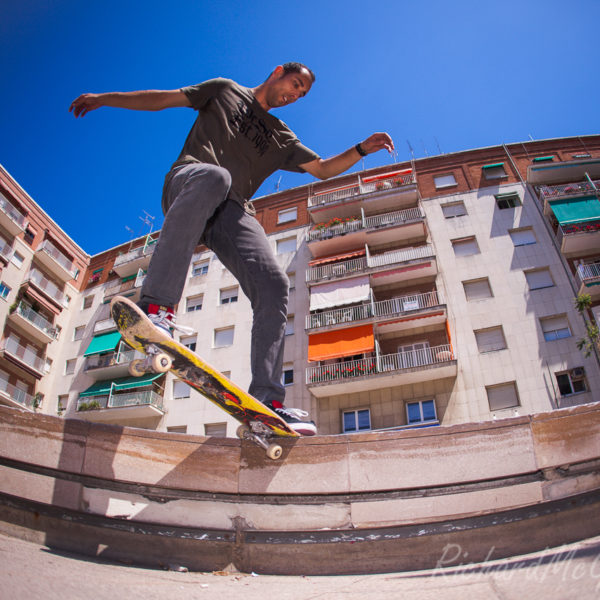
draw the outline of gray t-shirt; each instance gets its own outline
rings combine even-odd
[[[228,170],[232,177],[231,197],[240,202],[250,199],[265,179],[278,169],[300,172],[305,172],[299,165],[320,158],[317,154],[302,144],[287,125],[264,109],[255,98],[252,90],[227,79],[219,78],[181,89],[198,112],[198,116],[173,167],[194,162],[204,162],[220,166]]]

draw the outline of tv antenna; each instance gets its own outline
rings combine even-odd
[[[414,160],[415,156],[414,157],[414,152],[413,148],[410,143],[409,140],[407,140],[407,144],[409,148],[409,150],[413,160]]]
[[[125,225],[125,229],[129,232],[132,240],[135,236],[135,234],[134,232],[130,227],[126,226]]]
[[[280,191],[280,186],[282,178],[281,174],[275,185],[275,191],[278,192]]]
[[[151,215],[143,209],[144,216],[139,218],[144,224],[149,226],[150,230],[149,228],[148,235],[152,232],[155,217]]]

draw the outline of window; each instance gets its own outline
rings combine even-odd
[[[5,282],[0,282],[0,298],[6,300],[7,297],[11,291],[11,288],[4,283]]]
[[[343,412],[343,432],[348,433],[353,432],[371,430],[370,409],[361,409],[363,410],[347,411]]]
[[[587,153],[577,153],[579,154],[574,154],[573,153],[572,158],[577,159],[591,158],[591,154]]]
[[[83,308],[84,310],[89,308],[92,306],[94,298],[93,296],[88,296],[84,298],[83,303]]]
[[[59,395],[58,397],[57,408],[57,412],[61,413],[62,412],[66,410],[68,403],[68,395]]]
[[[175,399],[190,398],[190,386],[182,381],[176,379],[173,383],[173,398]]]
[[[474,301],[492,297],[493,295],[490,287],[488,278],[482,278],[482,279],[467,281],[463,281],[463,287],[467,301]]]
[[[288,315],[286,325],[285,331],[285,335],[293,335],[294,333],[294,315]]]
[[[65,368],[65,375],[70,375],[74,374],[75,370],[76,362],[77,359],[69,359],[66,361]]]
[[[456,186],[457,184],[456,180],[453,174],[442,175],[434,177],[434,182],[436,189],[441,189]]]
[[[585,372],[582,367],[578,367],[566,372],[555,374],[559,390],[562,396],[566,396],[587,391],[585,379]]]
[[[422,423],[432,421],[437,421],[437,418],[434,399],[431,400],[410,402],[406,404],[407,418],[407,423],[409,424]]]
[[[451,241],[454,251],[455,255],[458,257],[463,257],[472,255],[480,253],[475,236],[471,237],[453,240]]]
[[[70,306],[71,298],[69,295],[65,295],[64,299],[64,303],[65,307],[69,307]]]
[[[516,207],[521,205],[521,202],[518,193],[514,192],[510,193],[500,194],[495,195],[496,203],[499,209],[507,209]]]
[[[294,374],[293,365],[289,364],[284,365],[282,375],[282,384],[285,386],[292,385],[294,382]]]
[[[276,253],[279,255],[291,252],[295,252],[297,248],[296,249],[297,242],[296,237],[284,238],[286,239],[277,240],[276,245],[277,243],[277,248]]]
[[[24,257],[19,253],[15,251],[12,256],[10,260],[10,262],[14,264],[17,268],[21,268],[21,265],[22,267],[24,261]]]
[[[221,305],[234,303],[238,301],[238,287],[236,286],[234,287],[220,290],[220,303]]]
[[[491,352],[501,350],[506,348],[506,342],[503,333],[502,326],[490,328],[474,331],[474,332],[478,348],[480,353]]]
[[[507,177],[507,174],[504,168],[504,163],[495,163],[497,164],[483,165],[482,169],[485,179],[490,180]]]
[[[186,434],[187,432],[187,425],[182,425],[180,426],[168,426],[167,428],[167,432],[171,433],[175,433]]]
[[[205,432],[205,436],[210,437],[218,437],[222,438],[226,437],[227,429],[227,423],[213,423],[211,424],[205,424],[204,426]]]
[[[295,272],[291,272],[293,273],[287,273],[287,275],[289,282],[289,288],[290,290],[295,289],[295,284],[296,276]]]
[[[278,219],[277,224],[281,224],[297,220],[297,207],[293,207],[293,208],[281,210],[278,213]]]
[[[532,227],[510,230],[509,233],[515,247],[536,244],[536,239],[533,232]]]
[[[545,156],[535,157],[533,160],[534,163],[545,162],[553,162],[555,156],[551,155],[547,155],[549,156]]]
[[[540,319],[541,327],[546,341],[554,341],[571,337],[571,333],[567,319],[565,315],[553,316]]]
[[[465,207],[464,202],[460,201],[460,202],[449,203],[441,206],[443,215],[447,219],[453,218],[461,216],[468,215]]]
[[[190,312],[199,311],[202,309],[203,299],[203,294],[198,296],[190,297],[186,299],[186,312]]]
[[[487,387],[486,388],[489,406],[491,411],[500,410],[520,406],[520,403],[515,382],[506,383]]]
[[[84,326],[75,327],[73,337],[73,341],[77,341],[81,340],[84,336],[85,329],[86,325],[82,325]]]
[[[180,343],[194,353],[196,349],[197,337],[198,336],[195,335],[191,336],[182,336],[180,339]]]
[[[210,261],[208,260],[204,260],[193,263],[192,268],[192,277],[196,277],[208,274],[209,265]]]
[[[228,327],[230,328],[219,329],[214,331],[214,347],[217,348],[229,346],[233,345],[234,335],[234,327]]]
[[[551,276],[549,269],[545,268],[546,269],[541,269],[529,271],[525,271],[525,276],[530,290],[534,290],[546,288],[554,286],[554,283]]]
[[[36,233],[34,230],[29,227],[28,226],[25,230],[24,235],[24,240],[28,245],[32,245],[35,237]]]

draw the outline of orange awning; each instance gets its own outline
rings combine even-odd
[[[339,255],[331,256],[319,259],[314,260],[309,262],[309,266],[313,266],[317,265],[324,264],[341,261],[346,259],[365,255],[367,250],[363,249],[361,250],[355,251]]]
[[[366,177],[362,179],[363,183],[367,183],[379,180],[383,180],[406,175],[413,173],[411,168],[407,168],[407,169],[384,173],[383,174]]]
[[[308,361],[318,361],[350,356],[373,351],[375,347],[373,329],[373,325],[364,325],[362,326],[326,332],[309,336]]]

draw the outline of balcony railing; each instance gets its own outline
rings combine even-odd
[[[541,201],[550,201],[563,198],[576,197],[584,195],[592,195],[596,193],[596,191],[589,181],[558,185],[543,185],[538,188]],[[593,182],[600,189],[600,179]]]
[[[358,184],[345,187],[327,192],[317,193],[309,197],[308,202],[308,207],[320,206],[339,202],[348,198],[360,195],[383,191],[388,191],[394,189],[402,188],[417,183],[413,173],[408,174],[399,174],[389,178],[366,183],[359,179]]]
[[[25,282],[29,281],[35,284],[35,285],[49,296],[64,306],[67,306],[66,298],[63,292],[58,287],[58,286],[51,281],[35,268],[31,268],[28,276]]]
[[[0,210],[5,214],[15,223],[22,229],[25,229],[26,223],[26,217],[22,214],[0,193]]]
[[[77,410],[82,411],[98,409],[104,409],[129,407],[134,406],[152,406],[162,411],[163,407],[163,397],[154,391],[146,390],[147,391],[134,392],[122,394],[83,397],[79,399],[77,405]]]
[[[37,406],[38,402],[34,396],[29,394],[16,386],[7,382],[4,378],[0,378],[0,397],[5,396],[21,406],[30,410],[34,410]]]
[[[367,217],[363,219],[347,220],[341,223],[328,226],[317,226],[312,230],[308,232],[307,239],[308,242],[325,240],[334,237],[362,230],[375,229],[382,227],[407,224],[417,222],[424,218],[424,214],[421,207],[418,207],[379,215]]]
[[[577,269],[577,274],[579,279],[582,284],[588,285],[592,283],[596,283],[600,284],[600,262],[596,263],[579,265]]]
[[[141,358],[143,355],[132,349],[130,350],[122,351],[99,355],[94,355],[87,357],[84,366],[84,370],[86,371],[119,365],[131,362],[135,358]]]
[[[16,312],[29,322],[52,338],[57,339],[57,330],[53,326],[46,318],[26,304],[21,302],[16,309]]]
[[[111,318],[101,320],[96,322],[93,329],[93,333],[96,334],[109,331],[109,330],[116,329],[116,325],[114,321],[111,316]]]
[[[333,279],[363,272],[369,269],[406,262],[433,257],[434,255],[433,247],[428,244],[414,248],[402,249],[375,255],[324,265],[309,268],[306,272],[306,282],[314,282],[326,279]]]
[[[8,338],[4,339],[0,345],[0,349],[6,354],[12,356],[33,369],[37,372],[43,375],[46,371],[46,367],[45,358],[39,356],[29,347],[24,346],[15,338],[9,336]]]
[[[61,252],[47,239],[39,246],[38,250],[43,251],[51,257],[63,268],[69,273],[74,276],[74,268],[73,261],[71,260]]]
[[[151,241],[144,245],[116,257],[113,268],[124,264],[145,256],[147,256],[153,253],[156,247],[156,241]]]
[[[331,326],[336,324],[353,322],[376,318],[394,317],[404,313],[440,306],[440,296],[437,291],[402,297],[354,306],[336,309],[316,314],[306,315],[305,329],[313,329]]]
[[[425,367],[432,365],[441,364],[454,360],[454,356],[450,344],[404,352],[367,358],[329,365],[309,367],[306,372],[306,383],[309,385],[380,374],[395,371]]]
[[[11,258],[13,254],[13,249],[10,245],[6,240],[0,238],[0,255],[4,260],[8,262]]]

